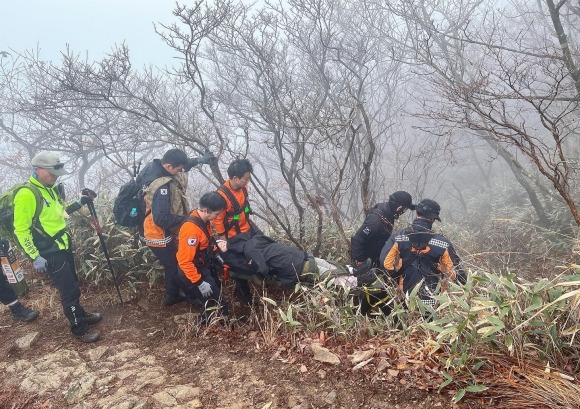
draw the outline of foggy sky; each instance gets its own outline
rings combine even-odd
[[[175,21],[172,12],[176,2],[168,0],[60,0],[56,1],[38,0],[0,0],[0,51],[16,50],[18,52],[40,48],[40,57],[58,63],[68,43],[74,52],[83,53],[88,52],[89,60],[99,60],[116,45],[125,41],[131,53],[131,61],[136,68],[149,63],[160,66],[171,64],[173,54],[154,31],[153,22],[162,22],[168,24]]]

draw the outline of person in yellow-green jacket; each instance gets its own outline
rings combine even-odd
[[[80,304],[80,292],[71,244],[71,239],[66,226],[66,215],[78,210],[92,199],[85,195],[75,202],[66,206],[58,188],[55,184],[58,177],[69,173],[64,168],[64,164],[54,152],[40,152],[32,160],[32,174],[25,187],[18,190],[14,197],[14,231],[18,244],[32,261],[36,273],[46,273],[59,292],[65,317],[70,321],[72,335],[84,342],[96,342],[100,337],[100,333],[89,328],[103,318],[101,313],[87,313]],[[42,210],[35,221],[37,198],[32,189],[36,189],[40,193]]]

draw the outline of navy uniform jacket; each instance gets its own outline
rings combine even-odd
[[[379,256],[384,245],[391,235],[393,228],[395,217],[394,212],[390,207],[389,202],[377,204],[369,211],[362,225],[351,239],[351,257],[353,261],[362,262],[370,257],[377,266],[379,263]]]

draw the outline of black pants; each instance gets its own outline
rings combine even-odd
[[[0,301],[5,305],[12,303],[18,299],[18,297],[15,291],[9,283],[6,276],[0,271]]]
[[[165,277],[165,294],[172,296],[177,296],[179,292],[178,275],[177,250],[174,241],[170,241],[166,247],[149,247],[165,270],[164,279]]]
[[[178,273],[177,279],[179,287],[185,294],[189,298],[196,299],[202,302],[205,307],[203,314],[204,316],[208,314],[207,309],[214,307],[221,307],[222,313],[226,315],[228,314],[227,303],[223,300],[221,300],[221,283],[217,277],[211,271],[209,267],[200,270],[204,282],[205,281],[210,285],[213,292],[209,297],[204,298],[197,285],[194,285],[185,275],[180,269]]]
[[[80,304],[80,291],[78,282],[78,278],[75,267],[73,254],[71,250],[66,250],[46,255],[41,255],[48,260],[47,274],[50,279],[59,292],[62,306],[65,317],[69,320],[71,327],[71,332],[75,335],[83,335],[88,331],[89,327],[84,318],[86,314],[84,309]]]

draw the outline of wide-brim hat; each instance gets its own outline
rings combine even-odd
[[[433,200],[429,199],[424,199],[419,203],[415,207],[416,212],[427,218],[432,218],[441,221],[439,214],[441,209],[439,204]]]
[[[65,163],[60,161],[59,157],[55,153],[44,151],[46,152],[41,152],[34,156],[31,162],[34,167],[38,167],[46,170],[50,173],[56,176],[62,176],[70,173],[63,168]]]

